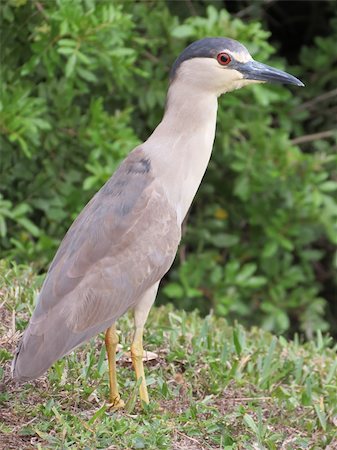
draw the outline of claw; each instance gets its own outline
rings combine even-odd
[[[111,409],[121,409],[125,407],[125,403],[124,402],[119,396],[114,396],[116,397],[110,398],[110,403],[108,403],[108,408]]]

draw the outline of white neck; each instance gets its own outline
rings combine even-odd
[[[147,153],[150,159],[153,172],[158,178],[166,193],[169,202],[176,209],[179,223],[182,223],[195,195],[207,167],[211,155],[215,134],[217,107],[217,95],[209,91],[205,91],[178,81],[172,83],[168,91],[166,111],[161,122],[146,142],[142,145],[142,149]]]

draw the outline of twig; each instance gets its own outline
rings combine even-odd
[[[250,5],[242,9],[238,12],[235,14],[235,18],[236,17],[240,18],[251,12],[252,9],[254,9],[255,5]]]
[[[147,58],[152,62],[156,63],[160,62],[160,59],[148,51],[146,50],[145,49],[144,53]]]
[[[189,10],[191,14],[191,15],[196,16],[198,15],[196,10],[191,0],[185,0],[186,3]]]
[[[235,397],[230,400],[239,401],[261,401],[270,400],[273,398],[269,396],[265,396],[267,397]]]
[[[291,141],[292,144],[299,144],[327,138],[332,137],[335,133],[336,135],[336,130],[328,130],[326,131],[320,132],[307,135],[301,136],[292,140]]]
[[[191,441],[197,443],[199,445],[201,445],[200,441],[198,441],[198,440],[187,435],[183,433],[178,430],[175,430],[176,432],[177,433]],[[201,446],[200,448],[202,448]]]
[[[14,427],[13,430],[18,431],[24,427],[26,427],[32,423],[37,420],[37,417],[34,417],[34,418],[23,424],[20,424]]]
[[[6,300],[4,300],[0,305],[0,311],[2,308],[6,302]]]
[[[234,13],[235,17],[236,17],[240,18],[251,13],[251,11],[257,6],[253,4],[242,9],[238,12],[235,15]],[[264,0],[265,6],[267,6],[275,1],[276,0]]]
[[[15,318],[16,314],[15,309],[13,309],[12,314],[12,335],[14,335],[16,331],[16,325]]]
[[[44,9],[44,6],[40,3],[42,2],[37,1],[35,4],[35,6],[37,9],[43,16],[48,22],[49,20],[49,18]]]
[[[305,109],[310,108],[316,104],[322,101],[324,101],[335,96],[337,96],[337,88],[330,91],[316,97],[315,98],[300,105],[295,108],[294,111],[297,111]]]

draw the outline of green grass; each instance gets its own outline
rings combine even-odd
[[[132,319],[126,316],[119,321],[121,348],[118,354],[118,377],[122,398],[129,401],[129,411],[110,412],[105,404],[108,394],[107,366],[102,338],[99,337],[56,363],[45,376],[34,382],[19,386],[10,379],[10,361],[18,339],[28,320],[41,279],[28,267],[11,269],[3,262],[0,266],[0,346],[0,448],[9,449],[51,448],[64,449],[255,449],[337,449],[337,443],[337,371],[336,346],[330,338],[318,334],[314,341],[303,343],[297,336],[292,342],[255,328],[246,330],[238,324],[232,327],[223,320],[213,317],[200,318],[196,312],[190,314],[167,307],[153,308],[148,321],[145,342],[146,349],[156,354],[154,358],[146,363],[147,379],[151,403],[145,410],[140,409],[139,400],[133,402],[136,386],[133,371],[127,355],[132,329]]]

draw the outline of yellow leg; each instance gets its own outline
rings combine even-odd
[[[137,380],[141,379],[141,383],[139,389],[141,401],[147,404],[149,403],[149,398],[147,390],[146,382],[143,363],[143,333],[146,320],[151,307],[155,299],[159,284],[158,282],[146,291],[135,307],[134,312],[135,331],[131,348],[131,356],[136,375]]]
[[[138,327],[140,328],[136,328],[133,340],[131,347],[131,355],[133,364],[136,374],[137,382],[141,377],[141,383],[139,388],[140,396],[141,401],[147,404],[149,403],[149,398],[147,389],[145,376],[143,362],[143,327]]]
[[[113,325],[106,331],[105,338],[105,343],[107,351],[109,370],[110,398],[109,399],[111,404],[113,408],[120,408],[124,407],[124,402],[120,397],[118,392],[118,388],[116,370],[116,351],[119,340],[116,330],[115,325]]]

